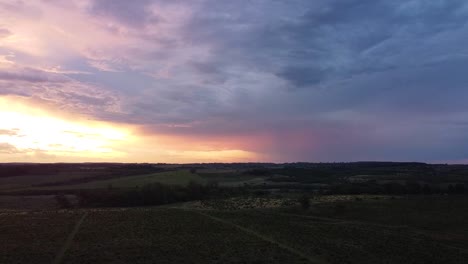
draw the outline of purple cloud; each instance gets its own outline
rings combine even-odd
[[[43,71],[35,69],[29,68],[20,68],[22,69],[4,70],[0,70],[0,80],[7,81],[21,81],[35,83],[47,82],[52,83],[65,83],[71,80],[62,75]]]
[[[4,28],[0,28],[0,38],[2,38],[10,36],[12,34],[9,30]]]
[[[0,68],[0,93],[21,95],[48,101],[63,108],[87,114],[94,118],[139,125],[148,134],[160,133],[205,141],[212,139],[234,140],[243,149],[262,154],[276,161],[291,160],[464,160],[468,157],[466,127],[460,124],[467,122],[468,78],[464,71],[468,65],[468,47],[464,44],[468,39],[468,4],[464,1],[416,1],[350,0],[318,1],[297,0],[287,1],[222,1],[218,0],[182,1],[119,1],[95,0],[88,3],[74,2],[64,5],[53,1],[32,4],[29,8],[35,12],[9,8],[3,13],[24,22],[30,13],[41,14],[41,25],[49,25],[50,31],[38,26],[43,35],[30,37],[38,51],[25,44],[16,49],[13,45],[0,49],[0,57],[10,54],[5,63],[14,62],[16,66]],[[53,73],[39,70],[46,63],[86,74]],[[59,25],[55,24],[64,14],[78,19]],[[12,22],[0,36],[16,32]],[[62,49],[54,53],[47,48],[51,45]],[[31,19],[31,29],[37,19]]]

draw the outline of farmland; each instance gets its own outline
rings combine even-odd
[[[358,164],[205,164],[171,165],[134,164],[6,165],[1,176],[0,205],[0,252],[0,263],[438,263],[466,263],[468,259],[468,198],[465,187],[467,167],[462,166],[386,163]]]
[[[192,181],[202,184],[215,183],[221,186],[234,187],[248,185],[266,189],[303,189],[345,194],[374,193],[411,194],[430,193],[464,192],[467,179],[468,167],[458,165],[431,165],[419,163],[370,163],[300,164],[191,164],[184,165],[148,164],[84,164],[0,165],[0,192],[32,190],[69,190],[119,188],[130,188],[141,187],[147,184],[156,183],[171,185],[185,185]]]
[[[61,186],[47,186],[35,188],[32,189],[104,189],[109,187],[116,188],[130,188],[144,186],[144,185],[157,182],[165,184],[176,185],[186,185],[191,181],[203,183],[205,182],[204,179],[195,174],[193,174],[186,170],[175,170],[177,171],[172,171],[149,174],[123,177],[116,178],[105,180],[98,180],[80,184],[73,184]]]
[[[215,224],[211,219],[197,213],[174,209],[133,209],[129,210],[110,210],[90,211],[82,224],[71,245],[63,259],[63,263],[220,263],[238,263],[242,261],[250,263],[304,263],[303,259],[290,251],[282,249],[272,243],[242,232],[231,226]],[[65,234],[71,233],[71,227],[84,212],[52,212],[50,213],[34,213],[23,215],[2,215],[2,221],[3,225],[20,222],[24,225],[13,228],[9,228],[10,232],[1,234],[2,241],[15,242],[15,244],[2,245],[0,263],[11,263],[19,261],[19,263],[51,263],[54,259],[54,250],[59,251],[61,243],[65,240],[65,235],[57,235],[61,231]],[[34,228],[43,224],[48,219],[48,226],[58,226],[56,233],[49,234]],[[32,245],[19,251],[20,243]],[[63,226],[62,222],[67,222],[69,226]],[[35,242],[27,241],[35,238]],[[23,237],[20,233],[27,234]]]
[[[31,214],[27,212],[15,212],[17,213],[0,214],[1,233],[0,238],[2,242],[0,246],[0,263],[51,263],[60,247],[65,240],[67,235],[71,232],[76,221],[78,220],[79,214],[74,213],[62,214],[58,214],[54,212],[44,212],[37,214]]]
[[[143,164],[102,164],[98,163],[88,164],[0,164],[0,191],[21,190],[47,186],[48,187],[72,185],[91,182],[130,176],[148,174],[167,170],[165,166],[155,166]]]
[[[224,186],[240,186],[244,184],[260,184],[265,182],[265,177],[259,177],[229,170],[200,170],[200,172],[192,172],[188,169],[182,168],[176,168],[164,169],[160,167],[153,168],[154,173],[136,174],[140,171],[146,171],[141,169],[127,172],[124,168],[121,173],[116,173],[115,169],[90,167],[93,169],[87,170],[56,170],[43,174],[11,175],[5,174],[0,177],[0,191],[50,190],[69,190],[119,188],[124,189],[140,187],[153,183],[159,183],[169,185],[177,185],[181,186],[186,185],[191,182],[196,182],[201,184],[214,183]]]
[[[246,175],[229,174],[217,173],[192,173],[188,170],[173,170],[173,171],[153,173],[151,174],[139,175],[117,178],[106,180],[99,180],[81,184],[60,186],[35,188],[38,189],[99,189],[111,187],[114,188],[128,188],[139,187],[153,183],[160,183],[170,185],[186,185],[191,182],[195,182],[204,184],[211,181],[221,183],[219,184],[230,186],[240,185],[244,183],[255,182],[261,182],[263,178],[254,177]]]
[[[179,207],[151,207],[147,208],[86,209],[75,210],[7,212],[0,214],[0,219],[3,229],[0,235],[0,239],[7,242],[0,247],[0,263],[51,263],[57,256],[76,223],[84,216],[84,219],[60,261],[65,263],[259,263],[465,263],[468,258],[468,247],[464,244],[455,245],[438,238],[435,234],[444,234],[447,230],[434,230],[423,233],[419,227],[409,226],[402,227],[395,222],[382,223],[368,218],[362,219],[345,220],[346,216],[339,218],[324,217],[326,213],[312,210],[304,214],[295,211],[294,207],[269,209],[227,210],[201,210]],[[422,217],[432,214],[422,209],[420,213]],[[438,224],[441,228],[452,220],[447,220]],[[379,205],[383,201],[373,201]],[[396,201],[388,199],[389,204]]]

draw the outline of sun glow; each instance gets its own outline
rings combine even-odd
[[[15,148],[18,152],[31,155],[38,152],[49,155],[114,158],[123,156],[125,153],[118,149],[119,144],[128,143],[132,138],[130,133],[126,129],[105,123],[82,120],[68,116],[63,117],[32,107],[23,105],[6,98],[0,98],[0,143],[9,145]]]
[[[79,115],[67,113],[29,98],[14,96],[0,96],[0,162],[79,162],[83,161],[134,162],[207,162],[245,161],[260,160],[256,153],[243,150],[235,145],[226,146],[219,142],[208,142],[204,139],[179,136],[154,132],[147,134],[136,125],[94,121]]]

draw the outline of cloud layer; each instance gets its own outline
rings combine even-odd
[[[186,154],[183,161],[190,161],[190,155],[201,157],[200,151],[233,151],[237,153],[250,153],[244,158],[268,161],[326,161],[393,160],[444,161],[468,159],[468,74],[468,4],[462,0],[443,1],[407,0],[386,1],[382,0],[277,0],[231,1],[209,0],[166,1],[158,0],[132,1],[121,0],[15,1],[0,0],[0,94],[21,96],[54,105],[65,111],[86,115],[93,119],[138,126],[142,138],[161,137],[166,151],[154,156],[154,162],[173,149]],[[169,142],[184,142],[185,149]],[[2,151],[13,151],[5,143]],[[141,153],[151,153],[150,146]]]

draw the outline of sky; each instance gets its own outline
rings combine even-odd
[[[283,162],[306,161],[314,162],[375,160],[468,163],[468,2],[464,0],[218,0],[68,0],[0,0],[0,162],[67,162],[100,161],[117,162]]]

